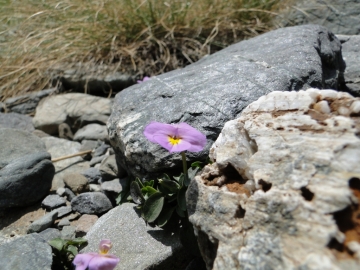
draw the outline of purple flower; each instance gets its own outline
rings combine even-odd
[[[185,123],[173,124],[168,124],[156,122],[152,122],[145,127],[144,134],[148,140],[154,143],[157,143],[166,149],[170,152],[181,152],[187,150],[191,152],[197,152],[202,151],[206,144],[206,136],[200,132],[196,129]]]
[[[99,249],[99,253],[94,253],[90,252],[90,253],[77,254],[74,259],[72,263],[76,266],[76,270],[83,270],[87,269],[92,270],[113,270],[116,266],[120,260],[120,259],[113,255],[107,254],[112,246],[111,241],[107,239],[100,241]]]
[[[141,80],[137,80],[137,83],[140,83],[150,80],[150,77],[146,76]]]

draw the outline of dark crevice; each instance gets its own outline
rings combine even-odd
[[[238,208],[235,213],[234,217],[237,218],[244,218],[246,212],[239,204]]]
[[[208,270],[213,268],[213,264],[217,254],[218,244],[218,240],[214,238],[211,242],[207,234],[199,230],[198,233],[198,240],[200,251],[202,255],[203,258],[205,258],[205,262]]]
[[[349,186],[350,188],[360,190],[360,179],[355,177],[354,177],[350,179],[349,182]]]
[[[269,183],[265,181],[262,179],[261,178],[258,182],[258,184],[262,186],[263,187],[261,187],[264,192],[266,192],[271,189],[272,185],[272,183]]]
[[[226,177],[226,182],[231,182],[235,181],[240,183],[241,184],[245,184],[246,181],[231,164],[228,164],[227,167],[222,170],[223,175]]]
[[[314,193],[310,191],[307,187],[303,187],[299,190],[301,190],[301,194],[304,198],[304,199],[308,201],[312,201],[313,197],[314,197]]]
[[[327,246],[330,250],[331,249],[341,252],[345,251],[344,250],[344,245],[338,242],[335,238],[331,238],[331,239]]]

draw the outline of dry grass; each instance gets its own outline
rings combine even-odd
[[[149,0],[0,0],[0,100],[33,91],[37,91],[49,86],[52,74],[72,68],[106,65],[109,70],[136,74],[140,77],[155,75],[184,66],[239,40],[250,37],[269,30],[272,17],[281,6],[280,0],[169,0],[165,1]]]

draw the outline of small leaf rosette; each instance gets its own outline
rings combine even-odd
[[[146,126],[144,132],[145,137],[151,142],[156,143],[160,145],[171,153],[174,152],[181,152],[185,151],[196,152],[202,151],[206,144],[206,136],[196,129],[185,123],[173,124],[169,124],[156,122],[152,122]]]

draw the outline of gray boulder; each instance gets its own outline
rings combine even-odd
[[[54,175],[54,166],[50,160],[51,156],[46,150],[44,145],[40,139],[28,132],[12,129],[0,129],[0,208],[6,208],[18,206],[26,206],[40,200],[46,196],[50,189],[52,179]]]
[[[346,64],[346,68],[344,74],[346,87],[348,88],[348,92],[355,96],[360,96],[360,35],[346,36],[338,36],[342,43],[342,52],[344,60]]]
[[[71,204],[73,211],[76,211],[82,214],[93,214],[100,215],[108,211],[113,208],[113,207],[110,201],[106,195],[100,192],[87,192],[81,194],[77,196],[71,200]]]
[[[52,250],[50,246],[46,242],[43,238],[36,233],[24,236],[23,236],[12,241],[4,244],[0,246],[1,262],[1,270],[37,269],[42,270],[51,270],[52,260]]]
[[[313,25],[302,26],[279,29],[233,45],[221,51],[207,57],[183,69],[174,71],[155,77],[148,81],[126,89],[116,95],[112,112],[108,122],[108,132],[111,143],[116,153],[119,164],[128,170],[131,175],[142,177],[150,177],[160,172],[177,168],[181,166],[181,156],[176,154],[171,154],[157,145],[149,142],[143,135],[144,127],[152,121],[171,123],[185,122],[198,129],[207,136],[208,144],[202,152],[186,154],[190,161],[206,159],[209,148],[216,139],[226,121],[236,118],[247,105],[261,96],[275,90],[281,90],[285,91],[305,89],[309,87],[328,88],[339,89],[343,79],[344,65],[341,55],[341,45],[338,39],[324,27]]]
[[[112,99],[103,98],[77,93],[66,94],[46,97],[39,104],[36,109],[36,113],[33,119],[34,127],[41,130],[49,134],[57,134],[59,125],[67,122],[73,131],[90,123],[94,123],[105,124],[110,114]]]
[[[201,174],[191,181],[186,194],[187,207],[190,221],[194,226],[201,252],[208,269],[220,270],[235,269],[359,269],[360,261],[360,225],[359,221],[360,177],[360,98],[354,98],[346,93],[327,90],[310,89],[306,91],[294,92],[273,92],[252,103],[244,110],[239,118],[226,123],[220,135],[210,150],[210,157],[213,163],[205,167]]]
[[[278,26],[282,27],[307,24],[318,24],[326,27],[331,31],[336,34],[355,35],[360,34],[360,2],[357,0],[302,0],[298,1],[297,0],[295,5],[285,10],[279,14],[277,20]]]
[[[35,129],[32,122],[32,118],[26,115],[24,115],[16,113],[0,113],[0,128],[9,128],[23,130],[30,132],[33,132]]]
[[[110,211],[101,217],[90,230],[85,237],[88,241],[88,244],[82,252],[98,252],[98,245],[102,239],[111,239],[113,246],[109,253],[119,257],[121,261],[114,270],[127,269],[137,270],[148,269],[161,269],[184,270],[187,262],[191,261],[191,256],[185,251],[180,242],[178,233],[171,233],[157,227],[149,227],[135,210],[136,205],[131,203],[124,203]]]

